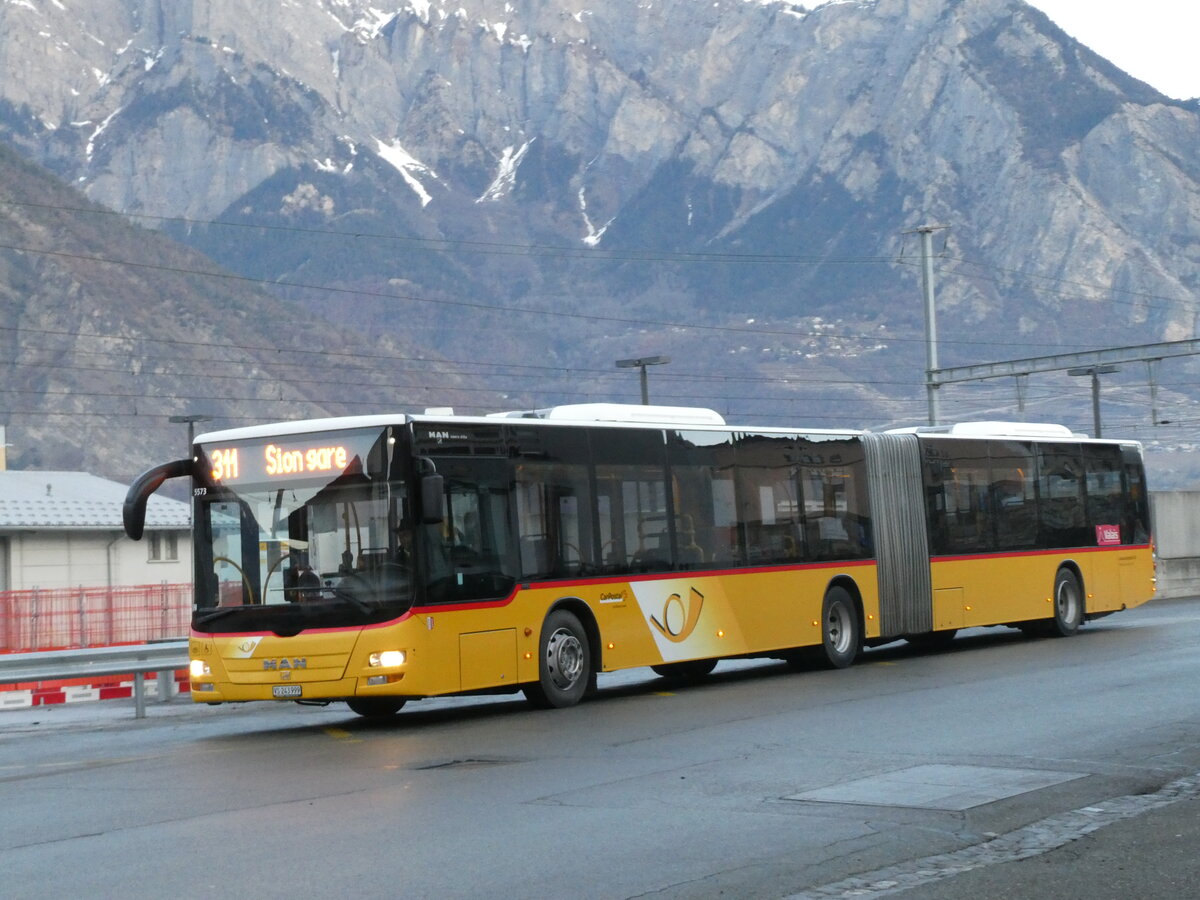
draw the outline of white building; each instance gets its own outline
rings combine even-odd
[[[86,587],[108,587],[191,582],[190,505],[163,496],[152,496],[148,504],[144,537],[140,542],[131,541],[123,532],[122,512],[127,486],[83,472],[0,471],[0,591]]]

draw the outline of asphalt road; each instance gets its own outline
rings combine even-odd
[[[396,897],[1001,897],[1082,898],[1187,896],[1200,881],[1195,849],[1200,838],[1200,601],[1159,602],[1091,623],[1074,639],[1033,639],[1002,629],[967,631],[945,652],[919,653],[903,645],[873,650],[852,670],[798,673],[768,661],[723,662],[703,685],[676,688],[644,671],[602,677],[600,697],[570,710],[534,711],[516,697],[422,701],[384,724],[359,719],[343,707],[150,705],[148,719],[135,720],[128,700],[0,712],[0,896],[7,898],[94,896],[199,898],[333,896]]]

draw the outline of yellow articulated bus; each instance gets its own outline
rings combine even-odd
[[[258,700],[343,701],[361,715],[391,715],[409,700],[456,694],[521,691],[538,707],[569,707],[594,688],[597,674],[639,666],[685,681],[705,676],[722,657],[774,657],[798,664],[851,665],[862,648],[899,639],[935,644],[970,626],[1003,625],[1068,636],[1086,620],[1143,603],[1154,593],[1154,568],[1142,451],[1133,441],[1089,440],[1060,426],[989,422],[883,433],[730,426],[716,412],[683,408],[587,404],[494,416],[400,415],[306,421],[212,432],[196,439],[192,457],[151,468],[132,485],[124,507],[126,531],[140,538],[148,496],[168,478],[188,477],[194,494],[195,600],[190,643],[192,698],[205,703]]]

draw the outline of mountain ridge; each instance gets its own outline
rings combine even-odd
[[[1193,336],[1200,274],[1200,173],[1193,149],[1200,137],[1199,105],[1165,98],[1068,37],[1038,11],[1017,0],[885,0],[806,7],[788,2],[578,2],[409,2],[385,6],[354,0],[289,5],[258,28],[246,0],[126,0],[71,17],[56,8],[0,7],[0,55],[29,63],[32,77],[0,86],[0,136],[102,203],[147,223],[326,321],[447,359],[478,360],[466,410],[637,396],[612,359],[665,352],[675,361],[653,375],[661,395],[682,404],[709,405],[741,418],[832,425],[916,424],[924,417],[919,277],[913,228],[942,223],[936,263],[943,366]],[[1063,375],[1034,395],[1026,415],[1089,428],[1088,394]],[[944,390],[948,415],[1016,417],[1010,387]],[[1106,411],[1135,437],[1160,438],[1133,410],[1147,388],[1129,372],[1114,378]],[[1195,394],[1182,377],[1161,394],[1177,421],[1195,417]],[[62,78],[35,64],[38,28],[52,34]],[[546,370],[516,369],[534,359]]]

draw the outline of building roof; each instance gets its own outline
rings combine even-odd
[[[128,486],[93,475],[79,472],[26,471],[0,470],[0,531],[35,529],[48,530],[119,530],[123,529],[122,510]],[[187,503],[161,496],[152,496],[147,506],[146,530],[186,529],[190,527],[190,509]]]

